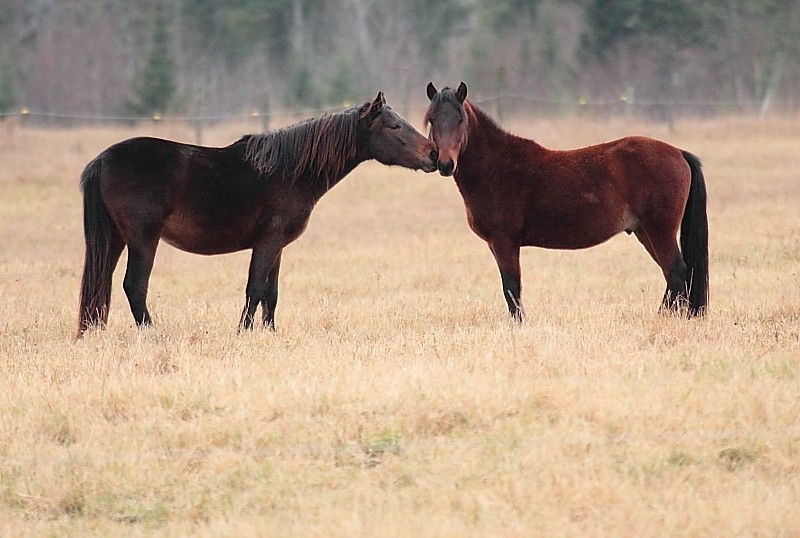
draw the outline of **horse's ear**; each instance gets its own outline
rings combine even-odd
[[[459,102],[463,103],[466,98],[467,94],[467,88],[466,84],[462,81],[456,91],[456,97],[458,98]]]
[[[426,89],[427,95],[430,101],[434,99],[432,98],[436,95],[437,91],[435,87],[432,82],[429,82]]]
[[[386,102],[382,92],[379,91],[375,99],[371,102],[369,101],[365,102],[359,110],[359,119],[369,118],[371,120],[378,116],[382,112]]]
[[[373,102],[369,106],[368,111],[368,115],[373,118],[377,116],[383,109],[386,102],[383,94],[380,90]]]

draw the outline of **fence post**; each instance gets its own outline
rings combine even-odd
[[[202,129],[203,131],[202,119],[197,118],[194,123],[195,145],[202,145]]]

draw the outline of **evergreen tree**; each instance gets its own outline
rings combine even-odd
[[[335,106],[341,106],[345,104],[349,104],[356,94],[352,77],[353,68],[349,61],[343,57],[339,57],[333,77],[328,84],[327,104]]]
[[[320,106],[320,102],[317,90],[314,84],[311,70],[305,62],[298,64],[291,76],[287,94],[287,104],[290,106],[295,106],[316,108]]]
[[[673,103],[678,96],[683,66],[682,54],[690,49],[701,49],[709,44],[707,29],[707,7],[702,3],[691,0],[586,0],[586,29],[580,38],[579,57],[587,66],[597,61],[603,66],[603,70],[615,77],[615,90],[621,92],[631,104],[634,96],[643,95]]]
[[[581,37],[581,51],[586,59],[607,59],[617,46],[635,47],[643,51],[648,49],[648,45],[656,44],[675,50],[685,48],[705,42],[703,19],[703,7],[690,0],[588,0],[586,7],[587,29]]]
[[[163,0],[157,3],[155,8],[153,37],[149,53],[144,65],[139,74],[134,96],[127,103],[128,112],[138,115],[148,115],[156,113],[162,113],[168,109],[176,90],[175,75],[175,63],[171,50],[171,44],[168,26],[169,20]]]
[[[4,56],[0,60],[0,113],[7,112],[16,105],[16,94],[14,86],[15,72],[13,65]]]

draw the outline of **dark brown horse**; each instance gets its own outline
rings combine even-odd
[[[271,132],[246,136],[224,148],[202,147],[153,138],[133,138],[111,146],[88,164],[81,177],[83,195],[86,254],[80,294],[78,337],[92,326],[105,326],[108,317],[113,272],[125,246],[129,252],[123,286],[137,326],[152,324],[146,303],[148,283],[160,239],[186,252],[209,255],[252,249],[240,329],[251,329],[258,304],[263,305],[263,325],[273,329],[278,293],[278,278],[283,248],[303,233],[316,202],[359,164],[367,160],[430,172],[436,170],[435,146],[388,106],[381,92],[373,102]]]
[[[657,140],[643,137],[629,137],[575,150],[561,151],[548,149],[532,141],[505,132],[484,112],[466,99],[468,87],[462,82],[456,91],[446,87],[438,92],[431,82],[426,89],[431,102],[424,121],[439,152],[438,166],[441,176],[453,176],[464,201],[469,225],[474,232],[487,242],[499,268],[504,296],[511,316],[521,321],[524,316],[521,300],[520,246],[534,246],[553,249],[580,249],[597,245],[623,231],[634,234],[662,270],[667,285],[661,307],[693,316],[704,314],[708,301],[708,226],[706,208],[706,188],[699,159],[692,154]],[[676,239],[680,228],[680,249]]]

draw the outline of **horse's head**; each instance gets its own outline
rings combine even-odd
[[[437,154],[434,144],[427,139],[403,118],[387,105],[382,92],[379,92],[375,100],[364,104],[359,110],[359,125],[361,131],[367,133],[367,149],[369,156],[386,165],[397,165],[412,169],[421,169],[426,172],[431,172],[437,169]]]
[[[466,84],[462,81],[457,90],[452,90],[448,86],[439,91],[430,82],[427,87],[427,95],[431,102],[425,115],[424,124],[430,125],[429,138],[435,145],[438,151],[438,170],[442,176],[450,176],[454,174],[457,168],[459,155],[466,146],[468,129],[468,117],[464,108],[467,91]]]

